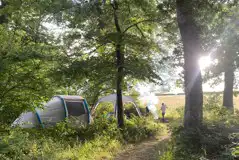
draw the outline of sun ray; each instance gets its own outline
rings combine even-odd
[[[201,71],[203,71],[207,68],[210,67],[210,66],[212,63],[211,57],[209,56],[204,56],[199,59],[199,64]]]

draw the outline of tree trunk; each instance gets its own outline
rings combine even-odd
[[[121,129],[124,125],[124,116],[123,111],[122,94],[122,90],[123,74],[123,55],[120,50],[120,45],[117,45],[116,48],[117,64],[117,89],[116,87],[117,93],[117,117],[118,125]]]
[[[185,128],[200,127],[202,123],[202,119],[203,115],[202,111],[203,99],[202,84],[202,80],[201,73],[198,61],[200,56],[201,50],[198,30],[195,22],[193,16],[193,5],[194,5],[192,1],[184,0],[176,0],[177,10],[177,19],[179,28],[184,49],[184,73],[185,93],[186,97],[185,98],[185,102],[184,125]]]
[[[124,55],[125,54],[121,53],[121,50],[122,34],[118,19],[117,12],[118,8],[118,4],[117,4],[116,0],[115,0],[111,2],[112,7],[114,11],[114,20],[117,34],[116,49],[117,67],[117,74],[116,79],[117,83],[116,87],[117,93],[117,116],[118,126],[119,128],[123,128],[124,124],[124,115],[123,110],[122,93],[123,73]]]
[[[224,84],[223,101],[223,106],[227,107],[229,109],[233,110],[233,93],[234,71],[233,66],[230,64],[224,74]]]
[[[7,23],[7,16],[8,15],[4,14],[0,16],[0,24]],[[4,6],[5,8],[7,4],[6,1],[1,1],[0,10],[4,9]]]

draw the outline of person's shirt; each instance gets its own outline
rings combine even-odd
[[[167,107],[166,106],[164,103],[161,107],[162,112],[165,112]]]

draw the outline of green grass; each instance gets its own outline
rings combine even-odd
[[[118,130],[115,118],[108,120],[103,116],[99,116],[91,125],[74,128],[70,126],[68,122],[59,123],[56,127],[45,129],[30,129],[10,128],[6,126],[0,126],[0,160],[22,160],[43,159],[56,160],[61,159],[65,160],[104,159],[112,159],[120,152],[126,149],[133,144],[139,143],[151,137],[157,137],[168,134],[168,127],[172,133],[172,137],[171,141],[164,144],[163,149],[164,153],[161,153],[160,159],[171,160],[208,158],[209,159],[233,159],[239,153],[238,144],[239,135],[235,131],[239,125],[238,113],[232,114],[221,106],[221,97],[215,96],[209,96],[204,103],[204,126],[196,130],[185,131],[182,126],[183,112],[183,106],[177,106],[182,98],[177,101],[172,101],[176,98],[171,99],[171,104],[164,99],[160,98],[161,102],[164,101],[169,107],[166,114],[169,123],[160,123],[156,121],[150,116],[141,118],[137,117],[125,121],[125,127]],[[165,97],[169,102],[169,97]],[[140,107],[144,110],[144,106]]]
[[[221,96],[217,95],[211,95],[204,98],[204,104],[203,113],[204,117],[203,126],[199,128],[194,128],[185,130],[182,126],[181,122],[183,118],[183,107],[172,107],[168,111],[169,116],[175,119],[177,123],[169,123],[170,127],[172,131],[172,138],[167,150],[164,154],[160,156],[160,160],[204,160],[208,159],[217,160],[233,160],[239,158],[239,119],[239,115],[237,111],[233,114],[224,107],[221,106]]]
[[[126,120],[124,129],[118,129],[114,118],[110,121],[104,118],[100,118],[94,121],[94,123],[85,127],[73,128],[66,122],[59,123],[56,127],[47,129],[31,129],[9,128],[5,127],[1,129],[0,140],[0,160],[22,160],[39,159],[56,160],[69,159],[74,160],[81,159],[79,160],[90,159],[100,159],[104,158],[111,159],[119,152],[131,144],[138,143],[150,137],[155,136],[163,135],[167,133],[167,129],[166,125],[156,122],[150,117],[144,118],[134,117],[130,120]]]

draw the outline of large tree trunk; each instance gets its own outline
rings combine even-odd
[[[201,73],[198,61],[200,56],[201,50],[198,30],[195,22],[193,16],[193,5],[194,5],[192,1],[184,0],[176,0],[177,10],[177,19],[178,23],[184,48],[184,70],[185,96],[186,94],[185,103],[185,107],[184,124],[185,128],[197,127],[201,126],[203,114],[202,111],[203,99],[202,84],[202,80]]]
[[[227,107],[229,109],[233,110],[233,93],[234,71],[233,66],[230,64],[227,68],[227,69],[224,74],[224,84],[223,101],[223,106]]]
[[[122,96],[122,92],[123,74],[123,69],[124,59],[124,55],[121,51],[121,45],[122,39],[121,30],[118,19],[117,12],[118,8],[118,4],[117,4],[116,0],[115,0],[111,2],[112,7],[114,11],[114,20],[117,33],[116,50],[117,68],[117,74],[116,78],[117,82],[116,88],[117,92],[117,115],[118,127],[123,128],[124,124],[124,118],[123,107]]]

